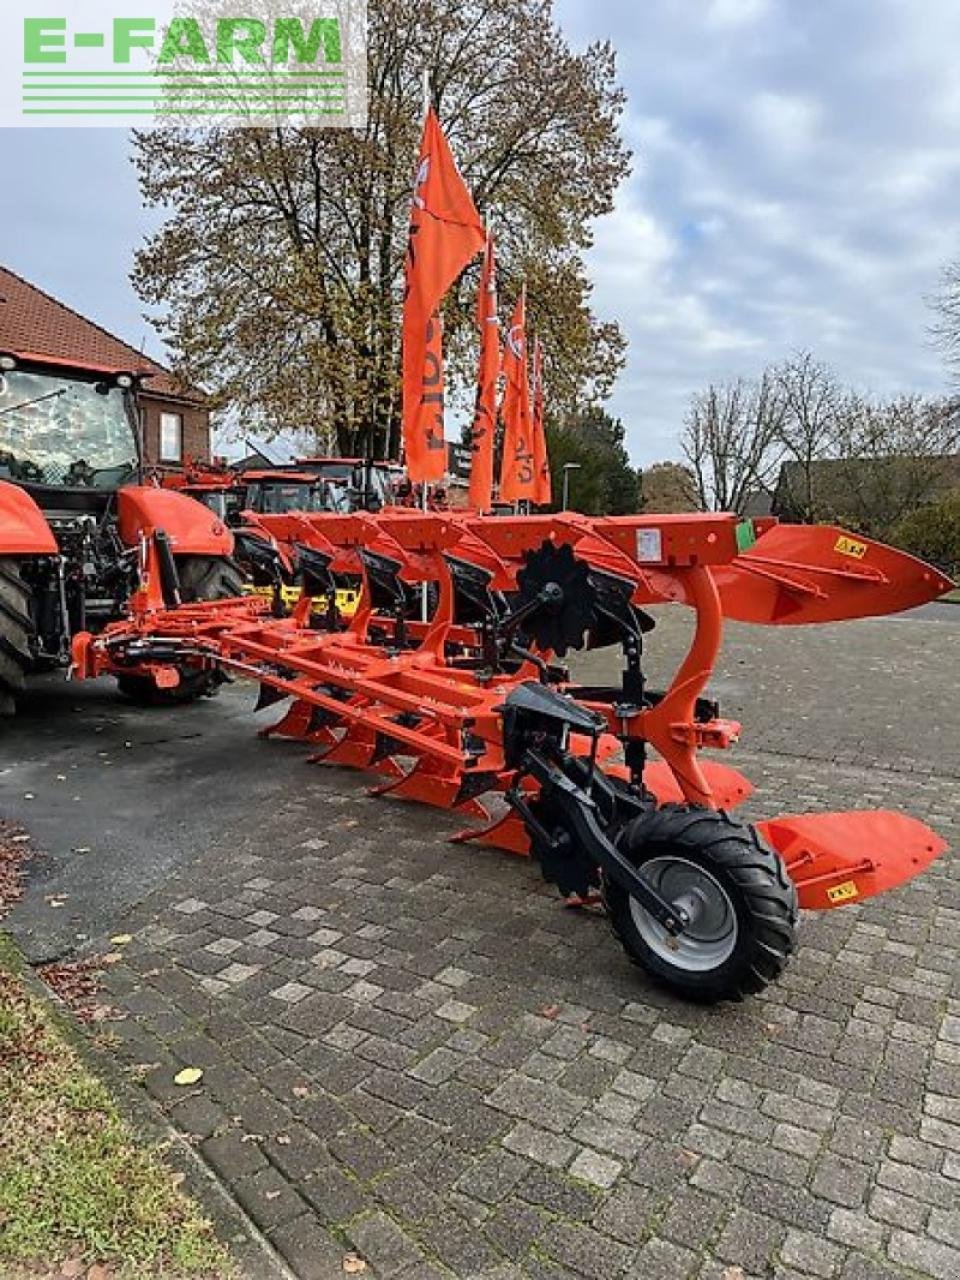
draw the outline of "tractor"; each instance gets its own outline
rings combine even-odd
[[[147,540],[155,539],[163,549],[168,598],[188,602],[237,596],[243,584],[232,558],[234,536],[217,514],[184,494],[144,484],[141,434],[136,399],[138,376],[128,369],[79,369],[50,361],[3,354],[0,358],[0,713],[11,713],[30,673],[69,665],[72,636],[80,632],[99,633],[108,624],[125,616],[137,592],[145,588]],[[221,677],[209,672],[186,672],[175,688],[160,690],[152,680],[122,675],[117,683],[126,696],[142,703],[185,702],[216,692]]]

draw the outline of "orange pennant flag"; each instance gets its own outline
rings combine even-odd
[[[416,176],[406,257],[402,339],[403,388],[402,427],[408,477],[414,484],[440,481],[446,471],[447,455],[443,429],[443,393],[441,336],[437,313],[443,296],[472,257],[484,247],[485,237],[482,222],[457,167],[432,106],[425,119]]]
[[[493,461],[496,415],[497,387],[501,366],[494,246],[492,236],[488,235],[478,296],[478,324],[480,332],[480,348],[475,409],[471,432],[471,449],[472,453],[468,502],[471,509],[481,512],[489,511],[492,505]]]
[[[524,287],[517,301],[504,347],[503,366],[506,382],[501,409],[504,425],[503,454],[501,464],[500,497],[503,502],[530,501],[535,500],[535,483],[530,392],[526,353],[525,321],[526,297]]]
[[[552,486],[545,431],[545,402],[543,378],[543,348],[539,338],[535,338],[533,349],[533,362],[532,385],[533,401],[532,418],[535,483],[534,503],[541,506],[549,505],[552,500]]]

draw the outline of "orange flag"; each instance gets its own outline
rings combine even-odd
[[[549,505],[552,500],[552,487],[545,431],[544,411],[545,405],[543,378],[543,347],[538,337],[533,343],[533,362],[532,385],[533,403],[532,418],[534,467],[536,488],[533,500],[537,505]]]
[[[535,481],[530,393],[526,353],[525,322],[525,306],[526,296],[524,287],[517,301],[504,347],[503,366],[506,382],[501,409],[504,425],[503,455],[501,464],[500,497],[504,502],[531,501],[535,500]]]
[[[478,300],[478,325],[480,332],[480,349],[475,409],[471,432],[471,446],[472,454],[469,489],[469,506],[476,511],[489,511],[492,504],[493,460],[496,419],[497,386],[501,367],[495,262],[493,238],[488,233]]]
[[[443,390],[441,336],[437,310],[444,295],[471,258],[483,248],[485,238],[482,222],[457,167],[432,106],[425,119],[416,176],[405,265],[405,291],[403,311],[403,437],[408,477],[413,483],[434,482],[444,477],[447,461],[443,427]]]

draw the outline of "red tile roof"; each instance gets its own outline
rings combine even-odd
[[[180,382],[172,372],[4,267],[0,265],[0,350],[25,358],[47,359],[81,369],[140,372],[151,374],[144,386],[144,393],[203,403],[203,393]]]

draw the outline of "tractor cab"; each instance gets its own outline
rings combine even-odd
[[[312,472],[277,469],[259,471],[245,471],[240,479],[243,487],[242,508],[261,514],[284,514],[292,512],[317,512],[337,510],[331,485]]]
[[[298,459],[296,465],[327,482],[339,499],[339,504],[334,509],[347,513],[359,510],[376,511],[393,504],[396,486],[403,477],[403,469],[399,464],[353,457],[313,456]]]
[[[0,478],[25,488],[43,510],[101,510],[110,494],[123,484],[136,481],[141,465],[136,411],[133,399],[135,374],[118,370],[82,371],[51,363],[35,363],[4,355],[0,357]]]

